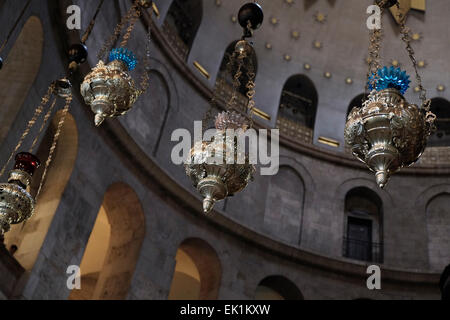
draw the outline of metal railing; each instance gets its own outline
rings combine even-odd
[[[357,260],[369,262],[382,263],[384,262],[383,249],[383,244],[381,243],[369,242],[355,239],[347,238],[343,238],[343,256],[347,258]]]

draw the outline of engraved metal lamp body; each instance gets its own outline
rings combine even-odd
[[[34,212],[35,201],[28,191],[34,171],[39,167],[40,163],[38,159],[34,155],[27,153],[19,153],[16,157],[16,164],[14,168],[10,173],[8,180],[8,183],[0,183],[0,235],[3,235],[9,231],[11,224],[18,224],[30,218]]]
[[[216,119],[216,130],[223,135],[224,139],[220,139],[209,142],[202,142],[191,150],[189,158],[185,166],[186,174],[203,197],[203,209],[204,213],[210,213],[214,207],[215,203],[242,191],[252,179],[256,168],[250,163],[247,154],[241,154],[234,136],[226,136],[227,129],[240,130],[235,132],[242,133],[249,127],[246,122],[246,118],[234,112],[225,112],[218,115]],[[233,163],[227,160],[227,152],[233,159]],[[210,159],[219,159],[223,161],[214,162]],[[244,163],[240,163],[238,159],[245,159]]]
[[[379,70],[377,75],[372,75],[375,79],[371,79],[375,86],[370,85],[370,89],[373,89],[361,108],[354,108],[349,115],[345,131],[345,139],[347,144],[351,146],[353,155],[368,166],[375,173],[377,183],[381,188],[385,187],[391,175],[404,167],[410,166],[417,161],[425,149],[434,119],[434,115],[427,113],[416,105],[408,103],[402,94],[407,90],[410,82],[406,73],[392,67],[389,69],[385,67]]]
[[[124,48],[120,48],[111,50],[110,59],[111,62],[105,65],[103,61],[100,60],[96,67],[86,76],[81,86],[81,93],[85,101],[91,108],[95,115],[95,125],[98,126],[108,117],[112,118],[125,114],[132,108],[140,93],[136,86],[134,81],[128,72],[135,68],[137,62],[135,56],[128,50]]]

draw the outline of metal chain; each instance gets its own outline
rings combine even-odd
[[[148,25],[147,38],[146,51],[146,55],[144,59],[144,72],[141,78],[140,88],[139,91],[139,95],[141,95],[146,92],[149,86],[149,82],[150,78],[149,77],[150,67],[151,43],[152,38],[151,37],[151,29],[150,24]]]
[[[250,127],[253,127],[253,111],[255,108],[255,104],[254,97],[256,92],[255,88],[256,88],[255,80],[254,82],[256,76],[255,69],[253,64],[252,57],[250,57],[248,64],[248,69],[247,73],[248,81],[246,87],[248,89],[247,93],[248,103],[246,112],[249,116],[250,120]]]
[[[366,99],[366,95],[369,89],[369,83],[371,74],[376,74],[381,67],[380,50],[383,36],[382,25],[380,28],[371,31],[369,41],[370,41],[368,51],[368,56],[369,62],[368,60],[367,82],[365,87],[365,91],[363,99],[363,103]],[[384,11],[383,5],[389,0],[382,0],[378,5],[380,8],[380,23],[382,23],[382,18]],[[371,83],[374,88],[376,79],[374,78]]]
[[[429,111],[431,102],[429,99],[428,101],[426,96],[427,92],[423,86],[421,77],[418,71],[417,60],[416,62],[415,53],[411,45],[410,28],[406,27],[405,22],[406,17],[402,17],[401,28],[402,40],[405,42],[408,55],[412,63],[415,73],[415,75],[420,92],[419,96],[422,102],[422,107],[427,111]]]
[[[242,74],[242,66],[243,68],[245,54],[239,54],[239,56],[236,55],[238,54],[233,54],[233,55],[232,59],[237,56],[237,69],[235,74],[233,78],[233,88],[232,95],[226,106],[227,110],[236,109],[234,106],[236,102],[238,95],[238,90],[241,84],[240,80],[239,80]]]
[[[121,47],[126,47],[132,32],[134,29],[135,25],[141,14],[141,12],[139,9],[139,4],[137,0],[133,5],[132,7],[133,11],[130,20],[130,25],[129,25],[121,43]]]
[[[96,19],[99,13],[104,2],[104,0],[101,0],[91,21],[88,27],[83,35],[81,39],[81,43],[84,44],[85,44],[89,37],[95,25]]]
[[[11,153],[7,161],[0,172],[0,177],[2,177],[6,171],[10,162],[21,147],[26,138],[35,124],[37,120],[44,110],[44,108],[48,103],[53,92],[54,92],[55,87],[53,83],[49,87],[47,93],[42,99],[40,105],[36,108],[32,118],[28,123],[26,128],[18,142],[15,148]]]
[[[55,135],[54,135],[52,144],[50,150],[49,155],[46,162],[44,171],[41,178],[38,190],[35,197],[35,199],[36,203],[38,199],[45,181],[46,175],[47,177],[48,170],[53,159],[54,154],[60,135],[66,119],[66,117],[69,111],[72,99],[72,94],[65,99],[66,101],[64,109],[62,111],[61,117],[60,117]]]
[[[106,52],[110,50],[110,49],[118,39],[122,31],[125,26],[133,17],[139,5],[139,0],[136,0],[128,11],[125,16],[122,17],[120,22],[115,26],[114,32],[110,37],[104,44],[99,52],[97,56],[98,60],[102,60]]]
[[[29,153],[33,153],[34,149],[35,148],[40,137],[56,105],[57,98],[55,97],[52,103],[52,104],[44,117],[44,118],[38,133],[35,138],[29,150]]]

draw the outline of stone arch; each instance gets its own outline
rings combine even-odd
[[[277,122],[278,127],[286,134],[306,143],[312,143],[314,134],[314,130],[318,104],[318,93],[312,80],[304,74],[297,74],[288,78],[283,87],[280,98]]]
[[[203,17],[203,0],[173,0],[165,17],[164,26],[165,31],[169,36],[170,41],[182,58],[187,59]]]
[[[334,198],[335,208],[336,212],[345,212],[345,199],[347,194],[354,188],[363,187],[368,189],[375,193],[381,200],[383,204],[383,212],[388,211],[394,207],[394,203],[391,195],[385,189],[381,189],[376,185],[375,179],[369,178],[353,178],[345,181],[337,187]]]
[[[428,243],[428,256],[430,269],[440,272],[443,269],[450,263],[450,209],[447,207],[450,202],[450,192],[445,192],[436,195],[427,203],[425,212],[426,212],[427,221]]]
[[[75,120],[71,114],[67,114],[65,122],[55,151],[53,160],[50,167],[40,195],[35,208],[34,216],[26,222],[22,224],[13,226],[11,230],[5,237],[5,244],[8,249],[15,248],[14,256],[17,260],[27,271],[31,271],[36,261],[62,197],[67,184],[72,174],[75,164],[78,152],[78,132]],[[58,111],[52,120],[47,130],[37,151],[37,156],[43,162],[47,159],[52,142],[53,137],[57,129],[58,123],[63,111]],[[36,194],[44,168],[43,164],[35,173],[31,187],[31,194]]]
[[[40,68],[43,52],[44,38],[43,27],[40,19],[35,16],[31,16],[24,25],[19,35],[7,57],[3,56],[5,60],[4,65],[0,73],[0,101],[2,101],[2,106],[0,110],[0,143],[2,143],[8,134],[9,130],[20,110],[35,80]]]
[[[206,241],[198,238],[191,238],[182,242],[178,249],[176,257],[176,265],[169,295],[169,300],[215,300],[218,298],[222,275],[222,269],[220,260],[215,249],[209,245]]]
[[[167,121],[169,113],[171,110],[171,96],[166,78],[158,70],[152,69],[148,71],[149,80],[152,85],[148,88],[150,100],[143,103],[133,112],[128,114],[124,119],[127,125],[128,129],[136,138],[144,149],[149,149],[152,156],[156,156]]]
[[[383,202],[376,192],[366,187],[357,187],[350,190],[345,197],[345,202],[344,243],[343,248],[345,257],[358,260],[383,263],[383,249],[382,245],[383,239]]]
[[[140,201],[134,190],[127,184],[120,182],[110,186],[106,192],[94,226],[93,228],[80,265],[81,273],[81,290],[74,289],[71,293],[70,299],[75,300],[121,300],[126,299],[145,235],[145,215]]]
[[[437,115],[436,124],[436,131],[432,133],[429,139],[428,146],[431,147],[450,147],[450,102],[446,99],[438,97],[431,100],[431,111]]]
[[[337,187],[333,200],[334,205],[334,212],[341,214],[339,220],[337,221],[339,225],[338,228],[342,232],[340,237],[336,238],[336,253],[338,256],[342,256],[343,250],[343,243],[345,246],[345,236],[347,232],[346,198],[349,192],[353,189],[364,187],[374,193],[377,197],[381,199],[382,205],[382,213],[386,212],[390,212],[394,210],[394,202],[391,195],[384,189],[380,189],[377,185],[374,179],[368,178],[353,178],[345,181]],[[383,249],[383,259],[385,255]]]
[[[280,166],[278,174],[271,177],[269,186],[268,195],[266,202],[266,208],[264,216],[264,230],[269,234],[277,238],[292,244],[296,245],[300,243],[301,229],[302,219],[304,212],[306,190],[304,181],[301,175],[292,166]]]
[[[261,281],[256,289],[255,294],[255,300],[304,300],[303,294],[297,286],[290,280],[283,276],[269,276]]]

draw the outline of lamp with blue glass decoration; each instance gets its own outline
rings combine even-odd
[[[86,104],[90,106],[95,115],[95,125],[99,126],[108,118],[114,118],[125,114],[131,109],[138,98],[148,88],[148,76],[146,72],[144,73],[140,88],[138,88],[130,74],[136,67],[138,63],[138,59],[132,51],[127,48],[128,41],[136,23],[141,14],[141,9],[148,9],[151,5],[151,1],[136,0],[116,28],[114,33],[107,41],[98,54],[99,62],[85,78],[80,88],[81,94],[85,100]],[[109,49],[117,39],[121,32],[128,24],[126,31],[123,37],[123,40],[118,48]],[[109,50],[109,62],[106,65],[102,58],[108,50]],[[147,47],[147,59],[150,52]]]
[[[402,38],[406,45],[406,49],[414,67],[422,102],[421,106],[409,103],[404,96],[411,82],[408,74],[399,68],[392,67],[381,67],[379,53],[381,37],[381,30],[373,30],[371,36],[371,45],[368,83],[366,88],[370,90],[370,93],[363,103],[361,108],[355,107],[350,113],[347,120],[345,131],[345,142],[350,146],[353,155],[375,173],[376,181],[380,188],[384,188],[393,174],[402,168],[410,166],[417,162],[425,150],[428,139],[433,129],[436,116],[430,112],[430,101],[426,97],[426,92],[422,85],[421,79],[418,73],[414,52],[411,46],[410,30],[405,26],[405,20],[402,16],[401,30]],[[381,0],[379,4],[380,8],[384,8],[386,1]]]

